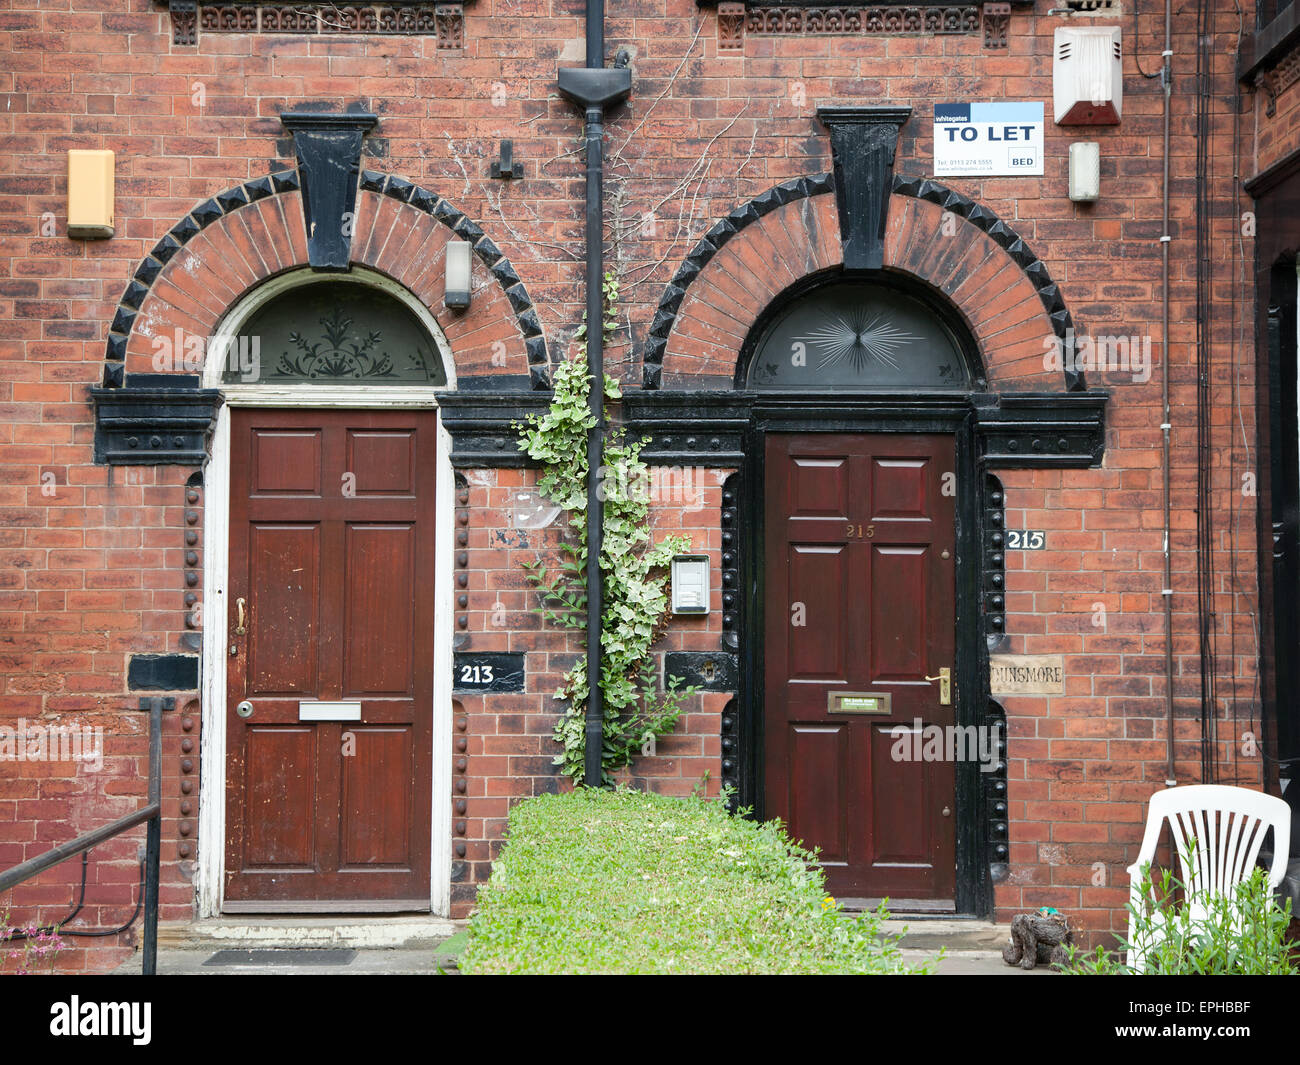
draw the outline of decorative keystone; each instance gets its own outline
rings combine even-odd
[[[835,190],[840,224],[845,269],[849,271],[883,268],[883,245],[898,134],[911,116],[911,107],[821,107],[815,113],[830,132]]]
[[[345,271],[349,268],[352,226],[348,224],[355,216],[362,138],[378,122],[377,115],[365,113],[324,114],[320,113],[288,112],[281,115],[282,124],[292,133],[299,166],[310,267],[323,271]]]

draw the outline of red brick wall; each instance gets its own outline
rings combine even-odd
[[[148,0],[86,0],[65,11],[34,0],[12,0],[0,20],[0,456],[0,718],[103,720],[137,762],[145,748],[123,674],[130,653],[178,649],[183,617],[183,470],[107,470],[92,463],[88,386],[99,381],[109,323],[132,270],[163,233],[202,198],[293,163],[277,114],[302,104],[366,106],[381,116],[363,165],[411,179],[447,197],[482,226],[514,264],[535,303],[554,358],[563,356],[582,313],[580,117],[554,93],[555,67],[582,63],[580,2],[479,0],[467,10],[463,51],[438,52],[432,37],[339,38],[202,34],[198,47],[172,46],[165,9]],[[1050,902],[1103,929],[1121,926],[1122,867],[1134,856],[1146,796],[1163,781],[1159,382],[1161,91],[1135,74],[1135,53],[1148,71],[1159,66],[1160,16],[1144,9],[1136,25],[1124,15],[1126,95],[1121,126],[1072,131],[1048,123],[1045,177],[948,182],[1005,218],[1045,261],[1080,327],[1092,334],[1153,336],[1153,380],[1090,374],[1090,384],[1112,387],[1107,457],[1100,470],[1006,474],[1008,525],[1049,529],[1051,550],[1010,560],[1007,628],[1014,651],[1067,653],[1070,685],[1061,698],[1009,698],[1012,880],[998,889],[998,915]],[[635,96],[609,119],[610,260],[625,294],[610,365],[629,382],[640,382],[639,352],[664,283],[712,221],[780,180],[830,169],[828,139],[812,114],[820,103],[886,101],[915,108],[897,152],[900,174],[929,172],[933,101],[1039,99],[1051,102],[1051,32],[1062,20],[1016,10],[1007,50],[985,50],[980,35],[932,37],[747,35],[741,51],[718,51],[716,15],[687,0],[637,0],[610,11],[609,47],[631,49]],[[1212,171],[1216,315],[1213,323],[1220,721],[1224,779],[1257,780],[1258,761],[1226,758],[1256,706],[1253,500],[1240,490],[1254,448],[1249,349],[1250,293],[1241,279],[1252,250],[1233,213],[1231,77],[1238,16],[1225,10],[1217,22]],[[515,557],[488,545],[514,472],[469,471],[474,552],[470,630],[475,646],[535,646],[548,657],[525,696],[459,701],[466,723],[466,876],[455,887],[461,914],[499,836],[505,800],[552,786],[549,691],[567,644],[529,616]],[[1180,782],[1198,779],[1194,516],[1194,7],[1176,3],[1172,325],[1168,353],[1173,391],[1174,603]],[[143,793],[142,773],[122,772],[111,789],[83,777],[0,764],[0,865],[18,860],[118,812]],[[71,242],[64,235],[66,150],[111,147],[117,154],[117,236],[106,243]],[[666,790],[689,790],[716,761],[720,697],[708,697],[638,777]],[[185,315],[204,333],[222,302],[170,271],[145,319]],[[1066,145],[1081,137],[1102,145],[1102,201],[1081,207],[1066,200]],[[190,910],[177,826],[165,828],[166,918],[183,919]],[[487,170],[503,137],[513,138],[525,179],[493,182]],[[717,551],[716,499],[684,521],[699,546]],[[1259,163],[1282,154],[1295,135],[1277,124],[1259,132]],[[718,632],[675,623],[667,642],[714,649]],[[258,278],[230,255],[225,300]],[[52,918],[63,902],[31,887],[18,901]],[[129,880],[130,845],[121,844],[103,874]],[[287,238],[296,249],[295,194],[278,198]],[[486,624],[498,591],[513,620],[507,633]],[[111,923],[122,910],[112,891],[104,908],[91,923]],[[735,328],[715,356],[723,370],[741,335]],[[180,741],[178,715],[169,720],[169,773]],[[55,497],[40,495],[42,472],[55,473]],[[1106,605],[1105,627],[1090,624],[1096,602]],[[685,346],[668,351],[690,373]],[[473,341],[456,352],[473,364]],[[656,528],[679,524],[661,511]]]
[[[567,534],[563,515],[544,531],[511,529],[510,512],[514,491],[537,483],[534,471],[466,470],[467,487],[458,491],[458,509],[466,513],[468,532],[468,566],[456,568],[467,575],[466,606],[456,612],[467,620],[457,627],[460,651],[526,651],[527,686],[524,694],[458,695],[454,699],[453,768],[453,915],[466,915],[500,845],[509,803],[572,786],[552,763],[560,749],[551,737],[561,706],[553,697],[565,674],[584,652],[583,636],[546,624],[536,610],[540,598],[522,568],[541,559],[553,568],[561,538]],[[655,508],[651,525],[656,541],[670,534],[690,536],[689,551],[709,554],[714,581],[710,613],[704,618],[676,619],[655,650],[716,650],[721,631],[720,540],[721,479],[728,471],[690,469],[689,491],[664,484],[660,470],[652,473],[651,496],[665,502]],[[670,795],[719,794],[721,711],[728,696],[704,692],[688,699],[676,732],[658,742],[653,757],[640,757],[616,776],[630,785]]]

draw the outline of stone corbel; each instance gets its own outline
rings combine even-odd
[[[1005,2],[987,2],[982,5],[982,22],[984,37],[984,48],[989,49],[1004,49],[1008,47],[1009,26],[1011,5]]]

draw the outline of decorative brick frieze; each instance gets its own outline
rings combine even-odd
[[[751,34],[772,35],[808,34],[870,34],[903,36],[973,34],[981,30],[981,8],[977,5],[954,5],[939,7],[836,6],[816,7],[773,5],[749,6],[745,12],[744,31]],[[719,4],[720,21],[724,5]]]
[[[385,4],[368,3],[363,0],[337,0],[321,3],[207,3],[202,0],[167,0],[174,45],[197,46],[199,33],[289,34],[336,35],[344,34],[436,36],[439,50],[460,50],[463,46],[463,4],[390,0]]]

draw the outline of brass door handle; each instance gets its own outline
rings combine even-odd
[[[939,681],[939,699],[940,705],[951,705],[951,667],[942,667],[936,676],[925,676],[926,682]]]
[[[246,632],[245,622],[246,618],[246,602],[245,598],[241,597],[236,600],[236,610],[237,614],[234,632],[237,635],[244,635]]]

